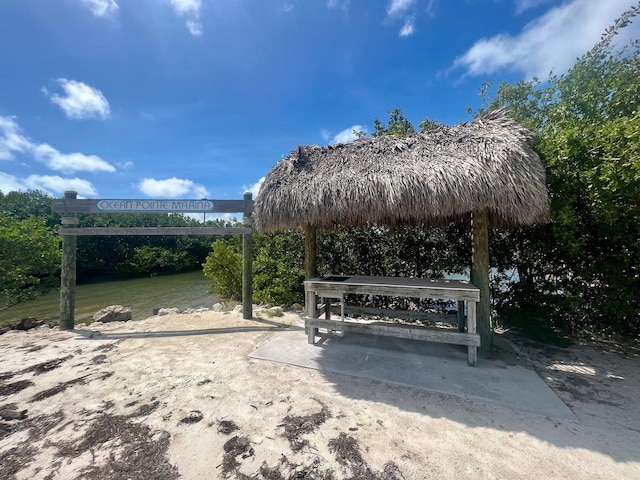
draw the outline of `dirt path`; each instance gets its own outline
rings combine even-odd
[[[69,333],[44,327],[26,332],[12,331],[0,337],[0,435],[0,479],[175,479],[233,478],[246,479],[341,479],[378,480],[442,478],[565,478],[640,479],[640,361],[637,352],[583,345],[561,351],[524,343],[517,344],[520,354],[503,354],[504,361],[525,362],[539,372],[576,414],[579,422],[552,419],[423,391],[246,358],[248,354],[285,328],[299,328],[299,318],[296,314],[244,321],[239,313],[204,312],[187,315],[176,314],[129,323],[92,325]]]

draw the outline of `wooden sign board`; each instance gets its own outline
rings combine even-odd
[[[253,210],[253,200],[210,200],[206,199],[196,200],[171,199],[76,199],[63,198],[53,200],[51,206],[53,211],[65,214],[72,213],[239,213],[250,214]]]

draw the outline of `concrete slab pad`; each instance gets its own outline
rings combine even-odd
[[[341,337],[327,333],[313,345],[308,344],[306,335],[301,331],[290,331],[282,334],[250,354],[251,358],[273,361],[308,368],[369,379],[387,383],[417,388],[489,403],[550,417],[577,420],[572,412],[543,380],[533,371],[520,366],[510,366],[501,361],[479,359],[476,368],[467,366],[467,348],[460,346],[387,337],[349,333]]]

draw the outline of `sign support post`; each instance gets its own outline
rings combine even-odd
[[[64,235],[62,238],[62,254],[61,277],[60,300],[60,330],[74,330],[75,295],[76,277],[77,237],[73,235]],[[63,228],[75,228],[79,219],[72,213],[65,213],[62,219]],[[77,198],[77,192],[73,191],[65,191],[64,196],[65,200]]]

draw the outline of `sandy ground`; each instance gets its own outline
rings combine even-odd
[[[300,317],[292,312],[276,318],[257,313],[253,320],[242,320],[240,312],[174,314],[129,323],[93,324],[68,333],[43,326],[27,332],[12,331],[0,337],[0,421],[0,479],[203,479],[226,478],[253,479],[493,479],[636,479],[640,478],[640,358],[637,350],[599,345],[579,345],[566,349],[555,349],[514,340],[516,353],[503,352],[500,357],[507,362],[521,362],[536,370],[571,408],[579,421],[553,419],[439,394],[248,358],[248,354],[287,328],[300,328]]]

